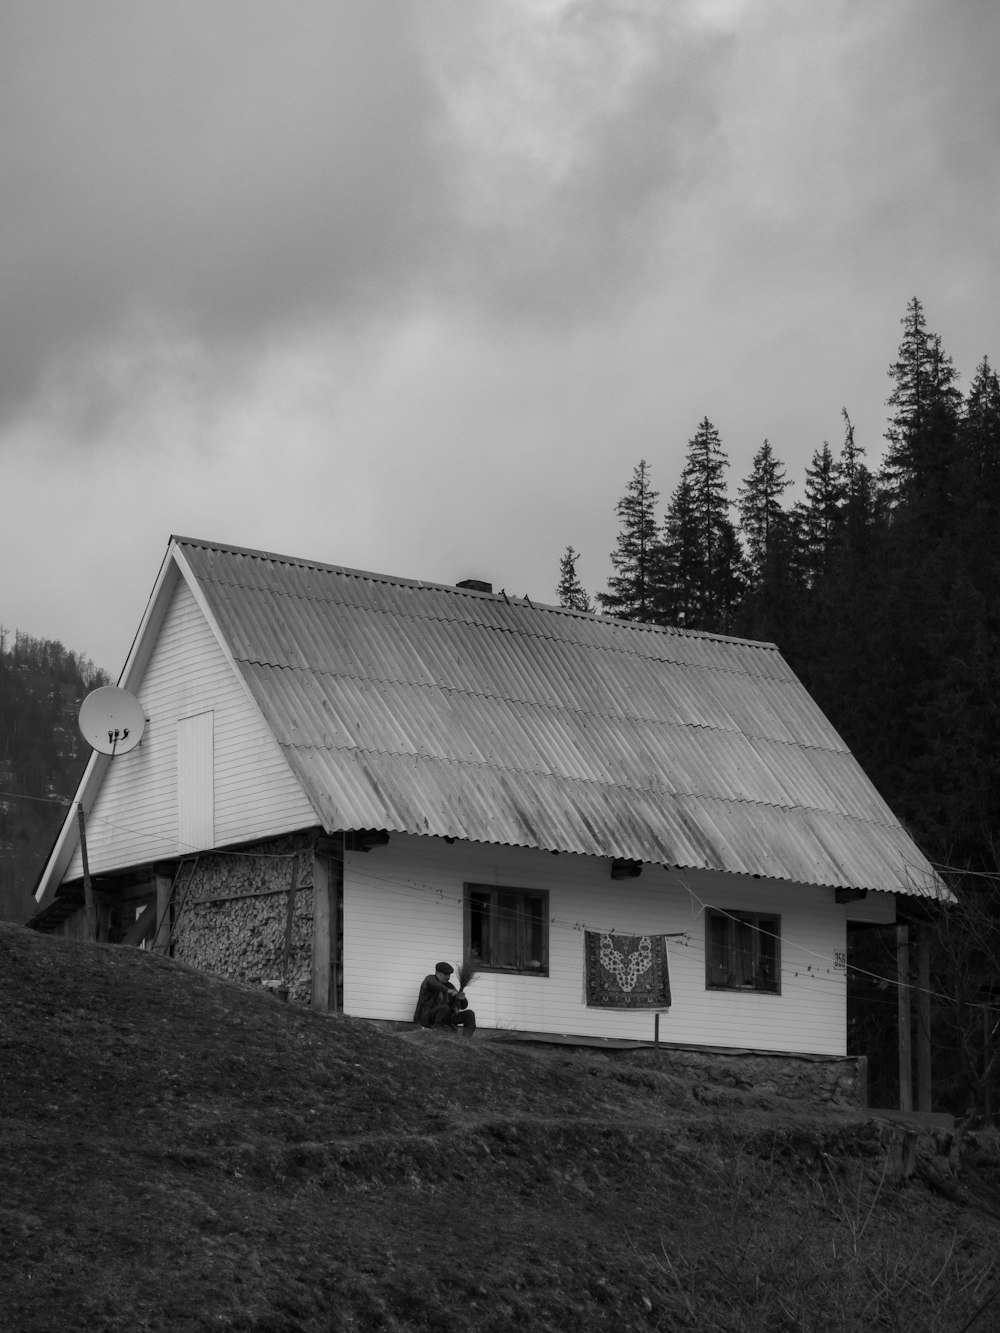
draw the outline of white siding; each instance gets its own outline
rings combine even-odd
[[[634,934],[684,932],[684,937],[667,943],[673,1006],[660,1017],[661,1040],[709,1046],[736,1047],[842,1055],[846,1046],[846,973],[838,957],[845,950],[845,907],[836,905],[833,890],[706,872],[669,871],[647,866],[638,880],[611,881],[607,860],[458,842],[450,846],[441,840],[393,834],[389,846],[347,856],[345,871],[344,922],[344,991],[346,1012],[354,1016],[410,1020],[419,983],[439,959],[459,965],[463,946],[463,894],[466,881],[549,890],[550,976],[542,977],[480,973],[468,994],[482,1026],[651,1040],[654,1034],[654,1014],[586,1008],[584,990],[584,929]],[[781,994],[708,991],[705,982],[705,906],[781,914]]]
[[[185,846],[201,849],[215,847],[214,818],[214,712],[206,711],[177,721],[178,839]]]
[[[135,751],[112,760],[87,823],[88,854],[93,873],[170,858],[192,850],[181,839],[178,803],[177,726],[179,719],[211,711],[214,724],[214,842],[217,847],[315,825],[316,817],[278,746],[225,656],[186,583],[179,582],[143,679],[136,691],[148,722],[141,745]],[[82,872],[78,851],[69,866],[66,879],[79,878]]]

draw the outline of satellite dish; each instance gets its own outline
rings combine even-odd
[[[103,754],[113,756],[125,754],[137,747],[142,738],[146,722],[140,703],[134,695],[121,688],[109,686],[96,689],[85,698],[80,708],[79,719],[80,730],[91,748]]]

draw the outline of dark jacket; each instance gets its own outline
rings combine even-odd
[[[441,982],[434,973],[425,977],[421,985],[412,1022],[428,1027],[449,1021],[451,1012],[451,997],[457,997],[457,989],[451,982]]]

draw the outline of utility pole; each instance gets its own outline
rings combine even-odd
[[[78,803],[78,817],[80,845],[83,875],[85,914],[85,938],[91,941],[97,941],[97,922],[96,909],[90,874],[86,837],[86,826],[84,809],[82,803]]]
[[[917,1094],[917,1111],[928,1112],[932,1111],[932,1060],[931,1027],[930,962],[929,926],[922,924],[917,929],[916,944],[917,995],[916,1000],[917,1022],[916,1038]]]
[[[913,1111],[912,1050],[910,956],[909,927],[905,922],[896,926],[899,1067],[899,1110],[907,1112]]]

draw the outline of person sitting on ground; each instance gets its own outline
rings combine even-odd
[[[440,962],[435,965],[434,973],[425,977],[421,985],[413,1018],[413,1022],[427,1028],[448,1027],[454,1030],[461,1026],[468,1037],[476,1031],[476,1015],[469,1007],[464,992],[458,990],[449,979],[454,970],[448,963]]]

